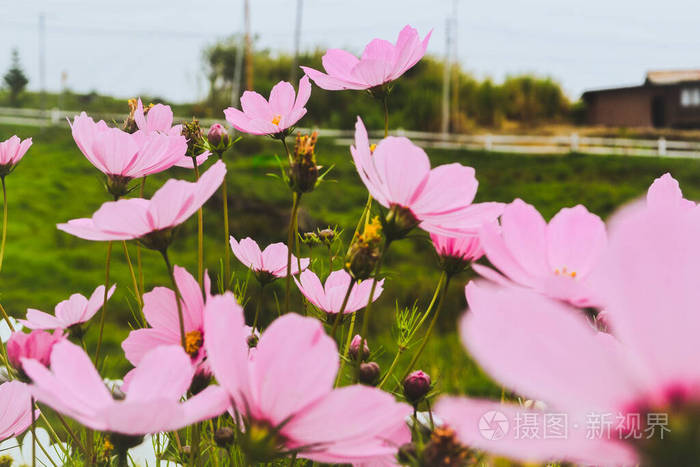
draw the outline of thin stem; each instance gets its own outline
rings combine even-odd
[[[353,333],[357,315],[356,311],[352,316],[348,333],[342,356],[347,357],[352,339],[353,337]],[[339,368],[334,386],[337,387],[340,381],[341,375],[342,375],[346,360],[346,358],[341,358]]]
[[[292,248],[296,233],[294,229],[296,225],[296,220],[301,196],[295,192],[293,194],[293,204],[290,217],[287,246],[288,250],[287,259],[287,273],[286,282],[285,305],[285,313],[289,313],[289,306],[291,285],[292,273],[291,275],[292,257]]]
[[[350,296],[356,281],[353,277],[350,281],[340,309],[335,319],[331,332],[331,338],[335,339],[337,328],[343,314],[345,310]]]
[[[439,300],[437,307],[429,326],[418,350],[413,356],[401,380],[405,379],[411,371],[411,370],[416,363],[425,348],[434,328],[444,303],[444,299],[447,293],[451,277],[451,275],[447,275],[446,278],[444,288]]]
[[[144,306],[143,305],[136,276],[134,270],[129,254],[127,244],[125,239],[122,242],[125,255],[128,267],[131,277],[135,295],[138,304],[140,309]]]
[[[137,265],[139,284],[139,294],[143,294],[145,292],[144,287],[144,279],[142,263],[142,257],[140,245],[137,241],[136,248],[137,246]],[[145,186],[146,180],[146,175],[141,180],[139,195],[140,199],[144,197]]]
[[[431,301],[426,311],[417,325],[413,329],[404,342],[409,342],[415,333],[422,325],[426,318],[431,312],[433,307],[442,288],[443,282],[446,277],[446,273],[442,272]],[[394,358],[387,372],[377,387],[380,390],[387,381],[398,363],[401,356],[406,349],[406,345],[400,345]]]
[[[200,423],[195,423],[192,428],[192,438],[190,458],[190,465],[193,466],[199,465],[197,461],[199,456],[200,432]]]
[[[198,228],[197,247],[198,269],[198,283],[201,290],[203,286],[203,209],[200,207],[197,212]],[[195,175],[195,181],[198,181],[200,176],[199,171],[197,164],[196,156],[192,157]]]
[[[179,328],[182,348],[186,350],[186,338],[184,326],[184,320],[182,308],[181,297],[174,275],[173,269],[171,264],[166,250],[162,250],[161,253],[166,265],[167,270],[171,280],[175,295],[177,307],[179,323]]]
[[[31,422],[32,446],[32,467],[36,467],[36,441],[35,426],[36,422],[35,415],[35,404],[34,397],[30,398]]]
[[[224,289],[229,285],[230,277],[230,251],[229,228],[227,185],[226,178],[225,176],[222,185],[223,212],[224,230]]]
[[[71,428],[63,417],[59,412],[55,412],[55,413],[65,429],[69,434],[74,442],[79,448],[83,452],[87,460],[88,454],[86,448],[82,444],[75,433]],[[43,413],[41,413],[40,416],[42,418],[49,428],[57,442],[66,455],[67,456],[69,455],[68,451],[63,447],[63,444],[60,439],[51,426],[48,422]]]
[[[109,286],[111,257],[112,249],[112,240],[108,241],[107,254],[105,264],[105,266],[104,300],[101,312],[99,329],[98,340],[94,358],[95,366],[97,366],[99,358],[103,336],[106,314],[107,302],[107,298]]]
[[[252,332],[253,334],[256,328],[257,330],[257,326],[260,312],[264,295],[264,284],[261,284],[260,289],[259,298],[256,305],[256,309],[254,319]]]
[[[389,121],[388,97],[388,96],[389,95],[385,94],[382,100],[383,100],[384,114],[384,120],[385,124],[384,129],[384,138],[388,137]]]
[[[11,321],[9,316],[2,305],[0,303],[0,311],[2,314],[4,320],[5,320],[9,327],[12,332],[15,332],[15,329]]]
[[[360,367],[362,356],[362,351],[366,344],[366,338],[369,328],[369,319],[375,291],[383,261],[392,241],[388,238],[387,238],[383,249],[377,262],[373,276],[372,283],[368,300],[363,317],[362,329],[361,334],[360,350],[357,354],[356,371],[356,380],[359,380]]]
[[[3,199],[3,211],[2,234],[2,239],[0,245],[0,271],[2,267],[6,242],[8,211],[7,198],[6,191],[5,176],[0,177],[2,185]]]

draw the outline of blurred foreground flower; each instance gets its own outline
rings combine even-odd
[[[246,425],[240,437],[243,450],[253,461],[268,461],[291,451],[298,452],[299,456],[319,462],[340,463],[360,462],[378,456],[393,455],[405,439],[392,446],[385,443],[387,431],[403,423],[403,418],[412,411],[409,405],[395,402],[392,395],[376,389],[355,385],[333,390],[339,359],[335,342],[325,334],[320,321],[290,313],[275,320],[260,337],[253,359],[249,359],[243,314],[231,293],[208,300],[205,315],[208,360],[217,380],[228,391],[238,418]],[[274,381],[285,384],[269,384]]]

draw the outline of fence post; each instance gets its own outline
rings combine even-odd
[[[493,136],[490,134],[486,134],[485,139],[485,150],[489,152],[491,152],[493,148]]]
[[[659,138],[658,143],[658,152],[659,156],[665,156],[667,153],[667,147],[665,138],[663,136]]]
[[[570,139],[570,151],[573,152],[578,152],[579,150],[579,137],[578,133],[572,133]]]

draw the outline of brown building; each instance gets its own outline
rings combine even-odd
[[[588,124],[616,126],[643,127],[700,128],[700,70],[680,70],[676,71],[648,71],[644,84],[637,86],[586,91],[582,97],[586,107],[586,119]]]

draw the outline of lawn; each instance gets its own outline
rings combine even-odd
[[[34,138],[34,145],[14,173],[7,178],[9,221],[7,250],[0,277],[0,301],[12,316],[21,317],[29,307],[51,312],[55,304],[76,291],[87,295],[103,282],[106,244],[80,240],[55,229],[55,224],[74,218],[90,216],[107,199],[101,176],[78,151],[67,128],[14,128],[0,126],[0,141],[14,134]],[[561,156],[515,155],[464,151],[430,150],[433,165],[457,161],[475,168],[480,184],[478,200],[512,201],[517,196],[536,206],[547,219],[563,207],[582,203],[604,218],[622,204],[643,194],[654,178],[669,170],[680,182],[688,198],[700,199],[700,162],[682,159],[571,155]],[[238,238],[250,236],[262,244],[285,240],[291,198],[281,179],[270,175],[279,173],[276,157],[281,151],[280,144],[268,139],[247,137],[226,154],[231,233]],[[425,309],[440,275],[431,246],[422,232],[415,232],[410,238],[393,245],[384,267],[387,275],[385,291],[374,310],[372,349],[379,351],[378,362],[386,369],[396,349],[391,338],[395,309],[416,305]],[[326,183],[303,198],[299,224],[302,231],[338,225],[344,232],[343,239],[347,242],[368,196],[353,167],[347,147],[333,145],[331,140],[321,140],[317,149],[318,162],[326,167],[333,166]],[[439,328],[439,336],[431,341],[419,365],[437,380],[439,390],[477,395],[498,395],[501,391],[466,357],[455,331],[456,320],[466,307],[462,288],[471,277],[466,273],[453,280]],[[119,377],[127,368],[118,346],[130,329],[135,302],[121,244],[115,244],[111,277],[119,286],[109,305],[107,321],[107,353],[112,356],[105,364],[105,375]],[[205,207],[206,261],[213,283],[217,285],[224,246],[220,195],[216,195]],[[172,251],[173,262],[196,271],[196,222],[194,216],[179,230]],[[157,285],[167,285],[167,276],[159,255],[143,250],[146,291]],[[172,168],[167,174],[147,179],[146,196],[150,196],[167,177],[192,179],[192,171]],[[328,272],[326,249],[303,247],[303,256],[314,255],[316,272]],[[279,280],[265,303],[266,320],[274,318],[278,309],[273,295],[283,298],[284,284]],[[241,288],[251,276],[232,258],[237,288]],[[96,344],[96,323],[87,333],[88,347]],[[252,279],[246,288],[249,295],[258,290]],[[302,309],[301,296],[295,292],[294,306]],[[136,245],[130,244],[130,254],[135,263]],[[334,269],[341,267],[341,258],[335,258]]]

